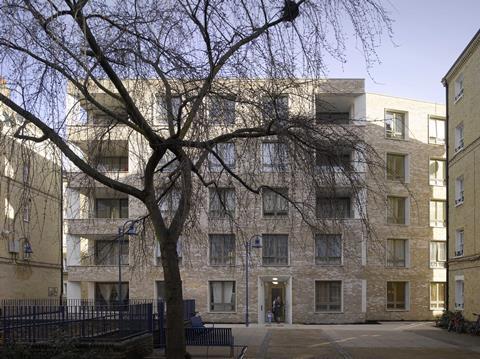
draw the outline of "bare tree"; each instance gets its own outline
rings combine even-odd
[[[265,187],[287,200],[308,225],[318,225],[310,208],[274,186],[265,186],[248,170],[234,170],[222,152],[222,143],[236,142],[244,149],[262,139],[272,138],[286,144],[290,155],[289,163],[310,176],[298,176],[311,188],[333,185],[336,177],[327,173],[319,176],[312,153],[320,153],[324,161],[335,164],[341,158],[337,145],[353,148],[361,155],[359,161],[367,161],[372,151],[362,140],[358,133],[347,126],[318,125],[308,105],[301,105],[285,117],[282,98],[286,95],[309,101],[326,73],[326,57],[343,61],[348,31],[357,37],[368,67],[377,60],[375,50],[383,31],[391,35],[391,22],[385,10],[376,0],[359,1],[353,0],[248,1],[222,0],[113,1],[109,2],[89,0],[39,1],[3,0],[0,6],[0,31],[1,75],[7,79],[13,93],[12,98],[0,94],[0,101],[39,130],[40,136],[28,136],[18,130],[15,137],[36,142],[49,141],[59,148],[67,159],[88,176],[111,189],[133,197],[145,206],[151,227],[160,246],[165,279],[169,329],[167,344],[169,358],[182,358],[185,352],[182,312],[182,289],[176,249],[178,238],[192,219],[192,205],[196,188],[217,186],[226,179],[243,187],[248,193],[259,194]],[[121,128],[129,136],[134,136],[145,146],[137,148],[139,182],[124,180],[107,174],[98,167],[98,154],[102,152],[102,140],[110,137]],[[67,93],[77,100],[72,108],[85,109],[102,117],[104,122],[94,133],[96,139],[81,156],[66,135],[66,120],[71,108],[64,109]],[[230,104],[242,109],[233,125],[212,123],[210,109]],[[167,216],[158,205],[174,189],[179,189],[178,208]],[[361,189],[364,184],[352,171],[345,169],[346,184]],[[214,173],[208,170],[211,162],[220,169]],[[156,122],[155,117],[161,111],[164,122]],[[165,175],[165,170],[170,164],[176,167]]]

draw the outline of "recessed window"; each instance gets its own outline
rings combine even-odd
[[[387,282],[387,309],[394,310],[407,310],[408,292],[408,283],[401,281],[393,281],[391,282]]]
[[[389,196],[387,198],[387,223],[392,224],[407,224],[406,217],[406,209],[407,198],[403,197]]]
[[[351,198],[342,196],[335,197],[331,197],[320,195],[316,197],[316,214],[317,218],[333,219],[350,218],[352,217]]]
[[[407,240],[403,239],[387,239],[387,267],[406,267],[407,247]]]
[[[288,188],[264,188],[262,191],[263,213],[264,216],[288,216],[288,200],[286,199],[288,195]]]
[[[288,120],[289,112],[288,95],[277,95],[273,96],[263,97],[263,115],[264,121],[268,122],[272,121],[281,125],[285,124],[285,121]]]
[[[455,304],[454,306],[456,310],[463,310],[464,308],[464,281],[463,277],[457,277],[456,275],[455,280]]]
[[[458,177],[457,176],[455,183],[455,204],[456,206],[460,205],[464,203],[464,177],[462,176]]]
[[[161,249],[160,245],[158,241],[155,241],[155,259],[156,263],[154,263],[158,266],[162,265],[161,253]],[[181,236],[177,241],[176,249],[178,261],[178,264],[181,265],[182,263],[182,253],[183,253],[182,249],[182,245],[183,241]]]
[[[464,254],[464,230],[462,229],[457,229],[455,235],[455,253],[454,253],[456,257],[463,256]]]
[[[430,309],[433,310],[443,310],[445,307],[446,287],[446,283],[442,282],[433,282],[431,283],[430,284]]]
[[[97,198],[95,202],[96,212],[96,218],[112,218],[110,219],[119,218],[128,218],[128,198],[111,199],[113,198]]]
[[[446,262],[446,242],[444,241],[431,241],[430,244],[430,268],[445,268]]]
[[[464,93],[464,78],[463,74],[459,74],[455,80],[454,89],[454,96],[455,94],[454,101],[456,102],[462,98]]]
[[[103,156],[98,159],[98,163],[97,167],[98,171],[107,172],[128,171],[128,156]]]
[[[318,265],[340,265],[342,261],[342,247],[341,234],[315,234],[315,263]]]
[[[386,111],[385,118],[385,129],[387,138],[398,139],[405,139],[405,113],[401,112]]]
[[[317,123],[322,124],[348,124],[350,121],[350,113],[348,112],[318,112],[317,110],[316,115],[316,119]]]
[[[446,161],[444,160],[431,159],[429,163],[429,173],[430,185],[437,186],[445,186],[446,184]]]
[[[129,282],[121,282],[121,293],[119,293],[118,282],[95,282],[95,303],[98,305],[103,305],[107,306],[111,305],[128,304],[129,296]]]
[[[232,234],[209,234],[210,248],[210,265],[235,265],[235,236]]]
[[[394,154],[387,154],[387,179],[390,180],[401,181],[405,181],[406,177],[406,155]]]
[[[170,215],[174,214],[177,210],[178,209],[181,197],[181,192],[177,189],[171,189],[166,193],[164,193],[159,202],[159,207],[161,211],[164,215]]]
[[[234,312],[236,300],[235,283],[234,281],[209,281],[210,299],[210,312]]]
[[[121,265],[129,265],[129,240],[122,240],[120,244],[118,240],[95,240],[95,254],[94,261],[95,265],[118,265],[119,253],[119,247],[121,252],[120,255]]]
[[[341,172],[352,171],[352,148],[345,146],[335,146],[321,150],[316,150],[316,170],[323,172],[336,171]]]
[[[433,227],[445,227],[446,223],[446,201],[436,200],[431,200],[430,203],[430,226]]]
[[[215,124],[221,124],[230,125],[235,123],[235,117],[236,97],[229,95],[222,96],[218,95],[219,96],[211,96],[209,100],[209,122]]]
[[[286,143],[276,142],[263,142],[262,145],[262,167],[264,172],[282,172],[287,170],[288,166],[288,149]]]
[[[288,235],[270,234],[262,234],[262,264],[265,266],[275,266],[288,265]]]
[[[434,144],[445,144],[445,138],[446,128],[445,123],[446,123],[445,119],[441,118],[431,117],[429,119],[429,143]]]
[[[158,125],[159,124],[165,124],[168,120],[168,115],[171,114],[173,119],[174,123],[175,124],[181,116],[180,109],[182,104],[182,100],[181,96],[172,96],[171,101],[171,112],[169,113],[165,94],[155,94],[153,101],[153,112],[154,124]]]
[[[216,156],[214,154],[210,153],[208,157],[208,162],[210,172],[219,172],[225,169],[225,167],[231,170],[235,170],[235,143],[219,143],[213,148],[213,152],[215,152]]]
[[[462,122],[461,124],[457,125],[455,129],[455,146],[454,151],[456,152],[461,151],[464,147],[464,126]]]
[[[315,311],[320,312],[338,312],[342,310],[342,281],[315,281]]]
[[[234,217],[235,213],[235,190],[232,188],[209,188],[209,218],[221,218]]]

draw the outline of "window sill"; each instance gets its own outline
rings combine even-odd
[[[406,223],[395,223],[387,222],[387,225],[398,226],[403,227],[407,227],[410,225]]]
[[[213,314],[235,314],[237,313],[236,309],[235,311],[209,311],[206,313]]]
[[[314,263],[315,266],[322,267],[342,267],[344,266],[343,261],[340,263],[331,264],[327,263]]]
[[[338,311],[314,311],[315,314],[344,314],[344,311],[342,310]]]
[[[458,103],[463,97],[464,96],[463,91],[461,93],[454,97],[454,104]]]
[[[288,213],[286,214],[269,215],[267,215],[263,214],[262,217],[264,219],[280,219],[284,219],[289,217]]]
[[[402,269],[400,270],[410,269],[410,267],[406,266],[391,266],[385,265],[385,268],[388,269]]]
[[[455,201],[456,203],[455,202],[455,207],[459,207],[464,204],[464,201],[459,202]]]
[[[443,311],[447,308],[443,307],[439,308],[434,308],[430,307],[430,311]]]
[[[261,267],[290,267],[290,264],[264,264],[262,263]]]
[[[385,139],[389,140],[402,141],[408,141],[408,139],[404,137],[403,138],[397,137],[391,137],[385,136]]]
[[[409,309],[391,309],[387,308],[386,311],[389,312],[408,312],[411,310]]]

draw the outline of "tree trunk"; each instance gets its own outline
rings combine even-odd
[[[183,302],[182,283],[179,269],[177,247],[178,235],[176,238],[170,234],[168,230],[161,229],[160,222],[160,210],[155,203],[152,205],[147,205],[151,217],[156,239],[159,242],[161,251],[161,257],[164,274],[167,314],[166,319],[166,350],[167,358],[172,359],[184,359],[186,351],[185,342],[185,336],[183,312]]]

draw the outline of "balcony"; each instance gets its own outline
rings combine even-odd
[[[66,233],[73,235],[85,236],[92,235],[112,235],[118,233],[118,228],[122,226],[128,218],[88,218],[84,219],[65,219],[66,227]]]

